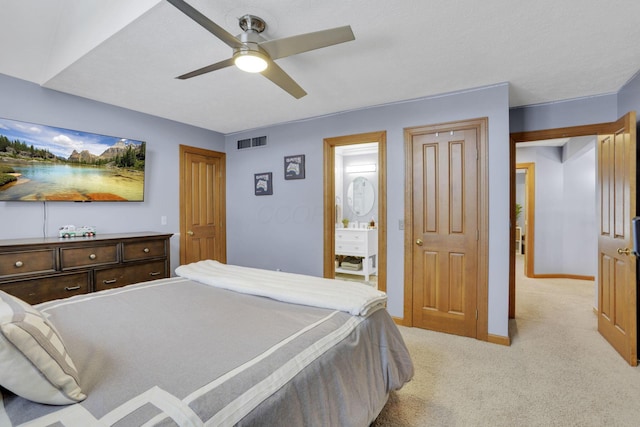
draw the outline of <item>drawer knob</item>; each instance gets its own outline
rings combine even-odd
[[[23,266],[23,262],[21,261],[16,261],[15,263],[15,267],[19,268]]]
[[[146,247],[143,249],[144,254],[145,253],[149,253],[150,251],[150,249]]]
[[[157,276],[161,274],[162,273],[158,271],[156,272],[150,272],[149,275],[152,276]]]
[[[95,260],[96,258],[96,254],[93,254],[93,253],[89,255],[89,257],[91,260]]]
[[[65,291],[72,291],[79,290],[80,288],[79,284],[78,286],[70,287],[65,287]]]
[[[103,280],[103,283],[106,284],[112,284],[117,282],[117,279],[112,279],[110,280]]]

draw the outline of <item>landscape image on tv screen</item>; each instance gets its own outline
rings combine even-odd
[[[144,201],[145,155],[146,146],[145,142],[66,129],[0,118],[0,201]]]

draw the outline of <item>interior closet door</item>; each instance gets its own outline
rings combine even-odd
[[[408,129],[411,146],[412,196],[411,240],[412,308],[413,326],[476,338],[478,326],[478,291],[482,282],[480,271],[484,270],[480,264],[481,194],[482,176],[479,165],[479,147],[481,136],[481,123],[464,122],[434,128]]]

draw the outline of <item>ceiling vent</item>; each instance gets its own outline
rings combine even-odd
[[[250,138],[239,140],[237,142],[237,150],[244,149],[255,147],[267,146],[267,136],[261,136],[259,137]]]

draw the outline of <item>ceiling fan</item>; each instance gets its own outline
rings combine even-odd
[[[288,74],[273,61],[277,59],[345,42],[355,40],[354,36],[350,26],[339,27],[272,40],[266,40],[260,34],[267,26],[261,18],[251,15],[245,15],[238,19],[243,33],[236,37],[231,34],[184,1],[180,0],[167,0],[174,6],[232,48],[234,53],[231,58],[212,64],[177,77],[179,79],[187,79],[227,67],[233,65],[245,71],[252,72],[259,72],[298,100],[307,94]]]

